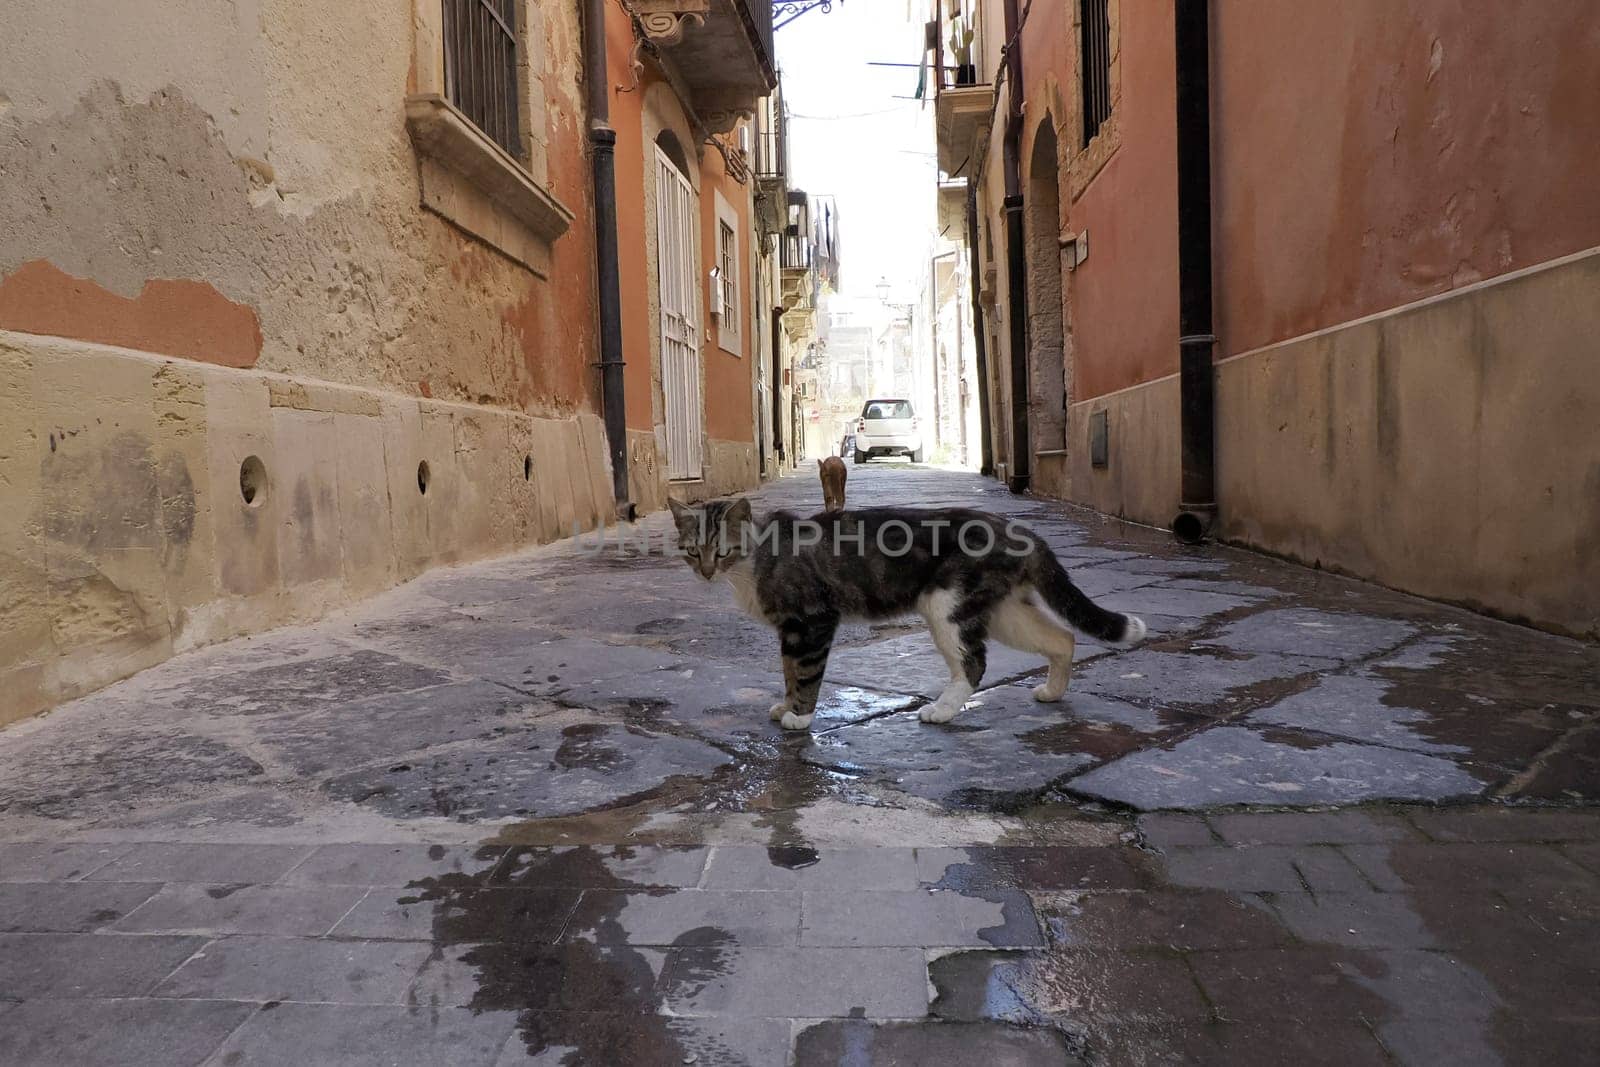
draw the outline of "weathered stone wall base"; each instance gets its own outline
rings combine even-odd
[[[1067,486],[1066,497],[1104,512],[1152,525],[1167,526],[1176,513],[1179,496],[1180,459],[1177,415],[1179,408],[1178,380],[1173,376],[1070,405],[1068,412]],[[1102,469],[1092,466],[1090,444],[1091,416],[1101,410],[1106,412],[1108,435],[1108,465]]]
[[[1218,473],[1223,537],[1416,592],[1593,639],[1600,633],[1600,249],[1591,251],[1225,361],[1217,367]]]
[[[145,355],[129,350],[0,331],[0,724],[37,712],[196,646],[306,618],[402,582],[433,566],[481,557],[591,529],[613,512],[602,422],[591,414],[555,419]],[[240,476],[252,456],[260,465],[249,503]]]

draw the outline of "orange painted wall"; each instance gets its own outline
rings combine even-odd
[[[1175,84],[1170,5],[1121,0],[1121,56],[1120,145],[1073,203],[1063,194],[1064,229],[1073,232],[1089,231],[1090,258],[1063,279],[1073,363],[1073,402],[1077,402],[1177,372],[1177,319],[1175,137],[1173,112]],[[1023,55],[1029,87],[1026,138],[1021,152],[1026,172],[1039,122],[1045,119],[1045,75],[1053,75],[1064,98],[1078,91],[1069,3],[1035,6],[1024,28]],[[1080,132],[1074,128],[1061,135],[1075,151]]]
[[[620,8],[607,7],[608,63],[612,77],[611,122],[617,133],[616,176],[627,421],[631,430],[649,431],[653,426],[655,386],[651,366],[651,339],[658,326],[651,313],[645,202],[646,181],[653,180],[654,158],[647,158],[643,139],[645,91],[664,80],[648,61],[636,87],[631,70],[633,39],[630,23]],[[702,356],[704,369],[706,431],[712,438],[748,442],[754,438],[750,355],[734,356],[720,349],[710,310],[709,270],[716,264],[715,190],[719,189],[740,219],[741,243],[750,241],[749,189],[729,176],[718,151],[704,145],[685,147],[699,152],[701,227]],[[750,274],[747,245],[741,245],[741,309],[746,318],[746,345],[754,344],[748,319],[748,297],[753,281]]]
[[[1464,6],[1456,0],[1345,0],[1337,4],[1286,4],[1268,0],[1219,0],[1213,13],[1213,117],[1221,353],[1244,351],[1597,245],[1600,241],[1600,23],[1593,0],[1546,0],[1538,4]]]
[[[651,317],[648,298],[649,276],[646,260],[645,207],[644,194],[647,169],[643,151],[642,112],[644,92],[653,80],[648,70],[636,89],[632,89],[632,29],[625,12],[615,5],[607,5],[607,61],[612,87],[610,103],[611,121],[617,136],[615,160],[626,418],[630,430],[649,431],[653,425],[653,383],[651,367]]]
[[[89,280],[72,277],[45,260],[33,260],[0,279],[0,327],[14,331],[66,337],[175,356],[237,368],[253,368],[260,356],[263,342],[259,320],[253,308],[227,299],[208,283],[184,280],[150,279],[136,298],[124,298]]]
[[[703,320],[707,325],[704,349],[706,424],[708,435],[717,439],[748,442],[754,439],[751,378],[753,338],[749,313],[751,285],[748,244],[752,234],[748,188],[728,175],[724,160],[716,149],[707,147],[702,157],[701,226]],[[738,357],[723,349],[718,342],[717,327],[711,317],[714,295],[707,280],[711,269],[718,264],[716,203],[714,189],[719,189],[739,220],[739,296],[741,328],[745,345]]]

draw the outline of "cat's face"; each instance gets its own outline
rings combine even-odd
[[[752,512],[748,499],[710,501],[700,505],[685,505],[675,501],[669,501],[677,529],[679,547],[690,566],[703,578],[712,580],[745,558],[745,526],[752,522]]]

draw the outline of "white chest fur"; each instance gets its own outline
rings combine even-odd
[[[722,572],[733,592],[735,601],[739,608],[754,619],[767,624],[771,624],[761,609],[756,588],[756,578],[753,561],[744,560]]]

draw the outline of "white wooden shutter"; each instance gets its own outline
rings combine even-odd
[[[703,452],[698,311],[698,267],[695,252],[695,238],[698,228],[698,203],[691,185],[658,146],[657,150],[657,234],[662,373],[666,410],[667,470],[669,479],[699,479],[703,473]]]

